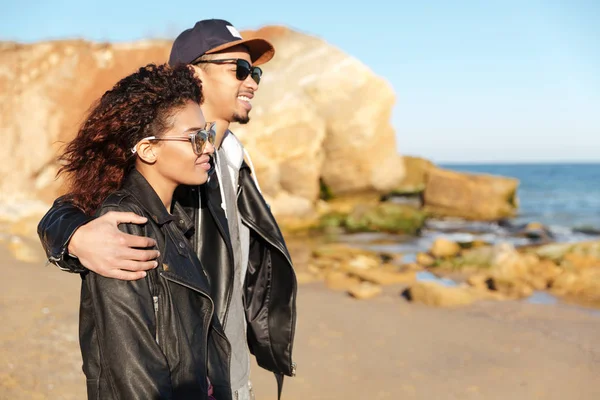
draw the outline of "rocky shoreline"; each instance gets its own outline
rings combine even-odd
[[[545,293],[565,301],[600,309],[600,240],[594,232],[571,232],[565,235],[537,222],[515,225],[511,219],[518,214],[517,182],[512,178],[466,174],[440,169],[425,160],[406,158],[407,177],[397,190],[386,194],[361,194],[353,196],[333,197],[319,205],[317,216],[299,221],[284,220],[284,231],[303,255],[296,258],[300,282],[324,281],[331,290],[344,291],[358,299],[368,299],[378,296],[384,286],[402,284],[403,288],[400,294],[409,301],[435,306],[461,306],[484,300],[523,300]]]
[[[290,248],[295,260],[299,284],[323,281],[328,288],[337,291],[343,291],[358,299],[369,299],[380,295],[385,286],[402,285],[403,289],[398,294],[410,301],[433,306],[450,307],[470,304],[482,300],[519,300],[528,298],[540,292],[545,292],[565,301],[600,309],[600,241],[569,243],[552,243],[523,246],[515,246],[504,241],[493,245],[478,241],[459,243],[442,238],[436,239],[428,251],[417,253],[415,257],[406,257],[402,254],[367,249],[382,243],[377,241],[344,242],[325,236],[307,238],[300,235],[290,236]],[[399,241],[406,240],[402,237],[395,238]],[[388,238],[386,244],[390,244],[393,240]]]

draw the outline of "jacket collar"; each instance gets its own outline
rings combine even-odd
[[[195,227],[193,222],[182,207],[182,206],[175,202],[173,208],[173,214],[169,213],[158,195],[142,174],[134,168],[125,177],[122,189],[131,193],[137,200],[141,206],[156,223],[161,226],[169,222],[176,221],[176,226],[185,234]]]

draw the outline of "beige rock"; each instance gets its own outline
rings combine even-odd
[[[460,257],[460,260],[463,264],[475,266],[481,268],[486,268],[491,267],[494,256],[494,247],[490,246],[482,246],[480,247],[476,247],[469,249],[463,251]]]
[[[382,289],[381,287],[368,282],[361,282],[361,283],[353,286],[349,288],[348,293],[353,297],[357,299],[364,300],[370,299],[376,297],[382,293]]]
[[[562,266],[566,268],[571,268],[577,270],[585,269],[589,268],[600,267],[600,260],[593,255],[585,255],[574,253],[570,253],[565,255],[561,263]]]
[[[490,273],[490,287],[495,290],[511,298],[521,298],[531,296],[535,287],[545,288],[545,281],[540,281],[539,277],[532,277],[530,272],[532,266],[539,262],[539,258],[533,254],[520,254],[513,246],[508,243],[502,243],[495,246],[493,251],[492,266]]]
[[[551,291],[555,294],[569,297],[577,301],[595,306],[600,306],[600,269],[591,268],[578,271],[565,271],[554,279],[551,285]]]
[[[473,240],[469,245],[469,248],[473,249],[488,246],[488,243],[482,240],[476,239],[477,240]]]
[[[600,241],[591,241],[589,242],[581,242],[574,244],[570,252],[575,254],[588,256],[593,257],[600,260]]]
[[[496,220],[500,218],[513,216],[518,208],[517,191],[519,181],[515,179],[497,176],[468,174],[439,168],[431,168],[429,172],[424,197],[425,209],[437,215],[462,217],[463,218],[481,220]]]
[[[344,215],[351,213],[358,205],[368,205],[375,206],[381,203],[381,197],[378,193],[372,192],[361,192],[359,193],[347,194],[338,196],[326,202],[327,207],[320,206],[328,213],[334,213]]]
[[[552,243],[536,248],[532,252],[540,257],[548,258],[554,261],[559,261],[563,258],[565,254],[569,253],[576,246],[571,243]]]
[[[521,279],[506,279],[501,276],[490,276],[490,288],[504,295],[509,298],[515,299],[519,299],[528,297],[532,295],[534,290],[532,286],[525,280]]]
[[[545,229],[545,227],[542,223],[536,222],[530,222],[525,226],[525,230],[541,230]]]
[[[435,263],[435,259],[427,253],[419,252],[416,256],[416,260],[417,264],[422,265],[420,266],[427,267],[431,266]]]
[[[371,255],[376,256],[376,253],[367,251],[341,243],[328,243],[319,246],[314,249],[312,253],[314,257],[321,258],[333,259],[341,261],[360,255]]]
[[[317,258],[312,260],[311,264],[316,268],[323,270],[339,269],[341,262],[337,260],[326,258]]]
[[[359,278],[362,280],[379,285],[391,285],[396,284],[411,283],[416,280],[416,271],[404,271],[406,272],[391,271],[383,269],[379,269],[359,270],[355,269],[347,272],[350,275]]]
[[[281,216],[277,218],[278,224],[285,238],[288,235],[303,235],[310,234],[312,229],[318,228],[319,221],[317,217],[312,214],[306,217],[294,216]]]
[[[485,290],[489,289],[488,281],[489,277],[487,274],[476,274],[469,276],[467,279],[467,283],[471,286],[478,289]]]
[[[325,280],[326,286],[330,289],[340,291],[346,291],[360,282],[360,278],[352,277],[341,271],[337,271],[333,270],[328,272],[325,276]]]
[[[313,202],[307,198],[295,195],[292,195],[285,191],[281,191],[273,198],[265,195],[265,199],[271,208],[273,214],[281,217],[290,216],[302,217],[307,218],[316,215],[314,211]]]
[[[317,38],[286,29],[259,30],[261,36],[267,36],[278,50],[274,59],[262,67],[265,72],[261,89],[253,101],[252,124],[236,125],[232,129],[243,141],[252,155],[257,148],[271,161],[280,166],[280,186],[291,194],[316,200],[319,192],[318,178],[322,177],[333,193],[337,194],[367,190],[385,190],[393,188],[404,177],[404,165],[396,149],[394,132],[390,120],[394,96],[390,86],[357,60]],[[246,32],[244,36],[249,37],[258,33]],[[356,156],[358,154],[370,154],[365,158]]]
[[[464,287],[447,287],[435,282],[419,282],[410,287],[405,292],[406,297],[411,301],[421,303],[429,306],[444,307],[453,307],[464,306],[472,303],[481,298],[477,292]]]
[[[397,187],[395,191],[402,192],[416,192],[423,191],[426,185],[428,174],[430,169],[436,166],[430,161],[420,157],[408,156],[403,156],[402,158],[404,162],[405,175],[403,179]]]
[[[316,276],[320,278],[324,278],[324,275],[323,268],[322,268],[311,263],[312,264],[308,264],[307,269],[310,274],[314,276]]]
[[[319,281],[319,277],[312,273],[303,271],[296,271],[296,275],[297,283],[299,284],[303,284],[312,283],[318,281]]]
[[[521,255],[513,246],[508,243],[501,243],[494,247],[494,252],[492,260],[492,274],[497,277],[500,277],[504,280],[516,280],[521,279],[527,276],[529,272],[529,266],[536,262],[535,255]]]
[[[345,265],[347,269],[352,270],[366,270],[370,269],[375,268],[381,265],[381,260],[377,257],[370,256],[364,255],[357,255],[350,259]]]
[[[45,259],[44,253],[42,250],[41,246],[35,246],[27,240],[27,242],[16,236],[13,236],[8,242],[8,249],[12,256],[16,259],[23,262],[32,263],[42,263]]]
[[[552,283],[551,287],[553,292],[557,294],[562,295],[571,294],[575,292],[580,291],[583,286],[581,282],[580,276],[575,272],[570,271],[566,271],[559,275]]]
[[[530,280],[533,286],[538,290],[545,289],[556,277],[562,273],[563,269],[550,260],[540,260],[529,267],[529,272]],[[536,284],[536,280],[540,282],[539,284]]]
[[[417,263],[405,263],[407,264],[402,264],[402,267],[407,271],[422,271],[424,266]]]
[[[487,292],[501,298],[516,299],[530,296],[535,290],[540,291],[549,290],[556,295],[568,297],[570,301],[579,302],[585,304],[600,305],[600,242],[582,242],[574,244],[552,244],[527,248],[518,250],[508,243],[501,243],[496,246],[464,251],[460,258],[462,263],[466,258],[479,267],[478,272],[467,279],[468,284],[475,288],[484,289],[485,285],[493,290]]]
[[[434,242],[430,251],[430,252],[434,257],[439,258],[453,257],[459,254],[461,250],[460,246],[456,243],[446,239],[442,238],[437,238]]]
[[[37,198],[47,201],[52,200],[61,191],[60,182],[43,178],[47,169],[56,170],[56,153],[63,141],[70,140],[75,134],[78,126],[92,102],[119,79],[139,66],[152,61],[164,61],[168,57],[170,42],[157,40],[150,43],[146,42],[118,46],[80,41],[56,41],[0,48],[0,119],[2,123],[3,144],[0,148],[0,156],[4,161],[0,166],[0,203],[15,201],[27,198]],[[43,69],[42,75],[33,73],[37,67]],[[43,65],[49,59],[54,60],[52,65]]]

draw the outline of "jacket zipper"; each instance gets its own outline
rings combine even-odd
[[[206,330],[205,328],[206,333],[204,337],[204,342],[208,345],[208,332],[210,328],[210,322],[213,316],[214,312],[214,303],[212,299],[208,294],[181,281],[161,274],[164,278],[170,281],[183,286],[200,294],[206,297],[210,302],[211,308],[208,320],[208,325]],[[231,345],[228,340],[226,336],[222,335],[217,329],[213,329],[216,333],[224,339],[228,345],[230,350],[227,355],[228,359],[228,366],[231,362]],[[205,365],[208,369],[208,350],[205,354]]]
[[[159,296],[157,282],[155,281],[154,270],[148,272],[150,291],[152,296],[154,313],[155,319],[155,340],[158,345],[159,343],[159,323],[158,319],[159,301]],[[157,258],[157,262],[161,262],[158,260]]]
[[[247,221],[240,213],[240,217],[243,222],[247,225],[253,228],[256,232],[260,234],[263,239],[265,240],[275,248],[284,256],[288,263],[289,267],[293,270],[293,265],[290,259],[284,251],[274,241],[269,238],[263,233],[260,230],[256,225]],[[292,331],[290,347],[290,355],[292,354],[295,335],[295,329]],[[293,361],[290,366],[291,370],[292,376],[295,376],[297,364]],[[296,326],[296,314],[294,311],[293,318],[293,325]],[[294,279],[294,288],[297,292],[297,283]]]
[[[213,206],[209,201],[207,204],[217,226],[221,231],[222,236],[226,238],[225,230],[220,221]],[[231,303],[232,291],[233,290],[229,290],[228,292],[226,306],[222,324],[224,330],[227,321],[229,308]],[[233,248],[230,252],[230,246],[227,246],[226,242],[226,247],[230,257],[233,261]],[[230,241],[230,238],[227,240]]]
[[[159,297],[157,296],[153,296],[154,313],[155,317],[155,339],[157,344],[161,344],[159,343],[158,326],[158,315]]]

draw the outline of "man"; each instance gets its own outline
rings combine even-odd
[[[174,199],[183,206],[196,223],[193,244],[204,267],[208,272],[215,309],[231,345],[231,388],[235,399],[248,399],[253,397],[249,376],[249,348],[260,366],[275,373],[280,397],[284,375],[295,376],[295,364],[291,361],[296,315],[296,280],[290,256],[279,228],[264,199],[244,158],[245,151],[239,141],[228,129],[231,122],[247,123],[262,72],[257,66],[270,60],[274,54],[273,46],[267,41],[259,38],[245,40],[228,21],[214,19],[197,22],[194,27],[181,33],[173,44],[169,61],[171,65],[183,63],[192,65],[203,84],[204,103],[201,107],[207,120],[217,122],[215,170],[208,183],[199,187],[180,187]],[[157,266],[158,251],[147,249],[157,246],[151,239],[127,235],[117,229],[119,223],[145,223],[145,219],[130,213],[110,213],[94,220],[60,197],[40,222],[38,233],[51,262],[65,270],[73,272],[86,272],[74,261],[77,257],[83,266],[103,276],[117,279],[134,280],[146,276],[144,271]]]

